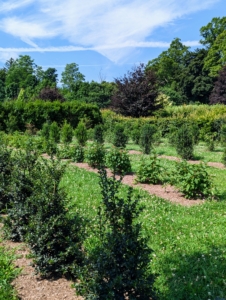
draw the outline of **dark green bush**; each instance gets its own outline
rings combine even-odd
[[[131,133],[131,137],[134,143],[138,145],[139,145],[140,137],[140,128],[136,127],[133,129],[132,129]]]
[[[46,140],[48,140],[50,137],[50,124],[48,123],[44,123],[42,127],[42,129],[40,133],[41,136]]]
[[[222,162],[224,165],[225,167],[226,165],[226,147],[224,147],[224,149],[222,157]]]
[[[119,197],[119,189],[121,183],[114,178],[107,178],[106,171],[101,169],[100,174],[100,182],[102,197],[102,204],[99,210],[99,235],[100,243],[89,253],[88,262],[89,264],[84,275],[80,277],[80,281],[76,287],[76,290],[84,295],[86,299],[114,300],[117,299],[140,299],[145,300],[154,299],[153,284],[153,277],[150,273],[150,265],[152,250],[147,246],[148,239],[143,237],[141,233],[141,224],[136,221],[142,210],[139,204],[140,200],[139,198],[134,199],[132,192],[132,188],[129,188],[125,199]]]
[[[80,121],[76,129],[75,130],[75,135],[77,140],[79,144],[79,145],[84,146],[85,146],[85,145],[87,141],[87,130],[85,125],[83,121]]]
[[[59,275],[65,274],[66,275],[76,276],[77,264],[82,261],[83,254],[81,248],[82,239],[84,238],[82,235],[82,229],[85,225],[77,215],[72,218],[68,214],[66,206],[67,200],[66,194],[64,189],[60,187],[60,181],[65,171],[65,167],[60,161],[51,159],[53,160],[44,160],[38,165],[39,169],[39,177],[36,179],[35,194],[32,202],[35,206],[37,210],[30,220],[28,233],[26,238],[34,255],[34,263],[36,271],[40,273],[42,276]]]
[[[61,139],[64,144],[68,144],[71,143],[73,136],[73,129],[71,125],[65,121],[61,129]]]
[[[154,136],[157,132],[157,129],[155,125],[147,124],[146,124],[141,127],[140,138],[140,145],[142,149],[144,154],[150,154],[151,150],[152,147],[155,139]]]
[[[125,133],[124,131],[124,127],[121,125],[120,124],[116,124],[114,131],[113,145],[116,147],[121,148],[125,148],[126,144],[128,141],[128,137]]]
[[[220,135],[221,143],[224,147],[226,144],[226,124],[224,124],[221,126]]]
[[[13,150],[8,149],[6,145],[2,144],[1,146],[0,144],[0,212],[7,208],[10,204],[11,195],[9,187],[10,187],[12,170],[13,170],[13,163],[11,155],[12,151]]]
[[[103,135],[104,131],[103,125],[99,124],[94,127],[93,137],[94,141],[100,144],[103,144],[104,143],[104,139]]]
[[[119,173],[124,175],[130,172],[131,172],[131,164],[127,152],[121,149],[115,148],[111,148],[109,152],[106,155],[106,163],[107,167],[111,169],[114,173]]]
[[[175,135],[175,145],[177,153],[184,159],[188,160],[193,158],[194,145],[193,132],[191,128],[188,124],[184,123],[180,128],[179,127]]]
[[[136,174],[136,181],[139,182],[144,183],[157,184],[163,182],[163,169],[160,163],[160,161],[155,154],[152,155],[148,157],[150,158],[144,157],[142,158],[138,167]]]
[[[88,163],[91,167],[97,167],[102,166],[104,165],[104,161],[106,152],[102,145],[98,143],[92,143],[94,144],[90,145],[86,151],[85,156],[85,158]]]

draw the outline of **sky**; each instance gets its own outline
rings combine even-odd
[[[226,16],[226,0],[88,0],[0,0],[0,67],[4,67],[5,62],[12,57],[16,58],[20,55],[29,55],[37,65],[41,66],[45,69],[52,67],[56,68],[60,76],[66,64],[73,63],[78,64],[80,72],[85,75],[86,81],[110,81],[123,76],[136,65],[140,63],[146,63],[150,60],[155,58],[163,51],[167,49],[174,38],[180,38],[183,43],[193,49],[200,47],[199,41],[201,37],[199,33],[200,28],[208,24],[213,18]]]

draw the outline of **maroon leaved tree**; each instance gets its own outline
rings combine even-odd
[[[221,70],[219,73],[219,75],[214,85],[214,87],[212,91],[209,100],[210,98],[210,104],[218,104],[216,103],[226,104],[226,64]]]
[[[57,101],[64,102],[65,100],[63,96],[62,96],[57,88],[46,87],[44,88],[43,88],[40,92],[38,96],[38,100],[39,99],[46,101],[52,101],[50,102],[54,101],[59,100]]]
[[[157,79],[155,73],[151,70],[145,70],[144,64],[140,64],[138,67],[134,67],[132,71],[128,71],[127,75],[121,78],[115,79],[116,88],[112,95],[111,102],[111,109],[123,115],[128,116],[136,117],[152,115],[150,114],[158,108],[155,101],[158,94]]]

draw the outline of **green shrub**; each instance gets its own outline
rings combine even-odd
[[[226,165],[226,147],[224,147],[224,149],[222,157],[222,162],[224,165],[225,167]]]
[[[140,129],[138,127],[134,127],[136,128],[132,129],[131,133],[131,137],[134,143],[138,145],[139,145],[140,137]]]
[[[58,143],[59,143],[60,139],[60,129],[56,122],[54,122],[50,125],[49,130],[49,137],[53,142]]]
[[[51,156],[56,154],[57,152],[57,145],[54,141],[50,140],[43,140],[42,148],[44,152],[45,152],[49,155]]]
[[[141,127],[140,138],[140,145],[142,149],[144,154],[150,154],[151,150],[152,147],[155,139],[154,140],[154,136],[157,132],[157,129],[155,125],[152,125],[146,124]]]
[[[84,146],[85,146],[85,145],[87,141],[87,130],[85,125],[83,121],[80,121],[75,131],[75,135],[77,140],[79,144],[79,145]]]
[[[120,149],[113,147],[115,148],[111,148],[110,150],[106,155],[106,163],[107,167],[111,169],[114,173],[126,174],[130,172],[131,172],[131,164],[129,158],[129,157],[126,151]]]
[[[224,147],[226,144],[226,124],[224,124],[221,126],[220,135],[221,143]]]
[[[104,161],[106,152],[102,145],[97,143],[92,143],[94,144],[90,145],[86,151],[85,156],[85,158],[88,163],[91,167],[97,167],[102,166],[104,165]]]
[[[183,124],[177,131],[175,137],[175,145],[177,153],[184,159],[188,160],[193,158],[194,144],[193,134],[191,128],[188,124]]]
[[[148,157],[150,158],[144,157],[142,158],[138,167],[136,174],[136,182],[146,183],[155,184],[161,183],[163,180],[163,175],[162,177],[163,172],[163,168],[161,166],[160,161],[155,154],[152,155]]]
[[[42,127],[42,129],[40,135],[46,140],[48,140],[50,137],[50,127],[49,123],[44,123]]]
[[[121,148],[125,148],[126,144],[128,141],[128,137],[125,133],[124,131],[124,127],[121,125],[120,124],[116,124],[114,131],[113,145],[116,147]]]
[[[61,139],[64,144],[68,144],[71,143],[73,136],[73,129],[71,125],[65,121],[61,129]]]
[[[104,131],[103,125],[98,124],[98,126],[97,124],[94,128],[93,137],[94,141],[100,144],[103,144],[104,143],[104,139],[103,135]]]
[[[83,162],[84,160],[84,149],[81,145],[77,145],[73,147],[72,146],[71,153],[71,157],[72,161],[77,162]]]
[[[212,198],[214,197],[216,192],[215,191],[210,177],[207,171],[207,167],[204,163],[196,164],[191,164],[185,161],[180,162],[182,163],[178,163],[177,168],[177,181],[180,191],[184,194],[186,198],[193,199],[199,198],[200,199],[205,199]]]
[[[89,264],[86,270],[85,274],[80,275],[80,281],[76,287],[76,290],[84,295],[86,299],[106,299],[110,300],[121,299],[144,299],[142,300],[154,299],[153,284],[153,277],[150,273],[150,264],[152,251],[147,244],[148,239],[143,237],[141,230],[141,224],[136,221],[142,210],[139,204],[140,198],[134,199],[132,196],[132,188],[129,188],[125,199],[119,197],[119,192],[120,182],[114,178],[107,178],[106,171],[101,169],[100,174],[100,182],[102,197],[102,204],[99,210],[99,236],[100,241],[90,253],[87,260]]]
[[[11,176],[13,168],[13,163],[11,155],[12,151],[6,147],[4,144],[0,145],[0,213],[10,205],[11,194],[9,189],[11,181]]]
[[[65,171],[65,166],[61,164],[59,160],[55,160],[44,160],[38,165],[39,169],[39,175],[35,183],[35,196],[29,201],[35,205],[36,210],[36,214],[32,214],[29,225],[29,230],[26,238],[33,253],[35,269],[43,276],[64,275],[76,276],[76,272],[78,268],[77,264],[81,263],[83,255],[81,248],[82,239],[84,238],[82,229],[85,225],[77,215],[69,216],[66,206],[67,201],[67,197],[64,189],[59,186],[63,175]]]

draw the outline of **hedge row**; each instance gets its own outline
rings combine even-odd
[[[204,140],[206,136],[211,134],[216,133],[216,138],[220,133],[221,125],[226,123],[226,106],[222,105],[215,106],[211,106],[203,105],[202,110],[198,105],[196,109],[200,112],[200,114],[194,113],[195,109],[191,110],[192,113],[185,114],[184,111],[180,113],[172,114],[169,116],[164,117],[159,115],[145,118],[137,118],[125,117],[117,114],[109,110],[103,110],[102,114],[105,130],[112,131],[116,124],[122,124],[125,129],[129,132],[135,128],[143,126],[145,124],[151,124],[156,125],[161,132],[163,137],[167,135],[172,127],[180,128],[182,124],[186,123],[190,123],[197,126],[199,129],[199,139]]]
[[[9,132],[13,132],[17,130],[21,131],[25,131],[26,127],[26,124],[31,124],[35,126],[35,128],[40,129],[42,128],[43,123],[56,121],[60,125],[62,125],[65,119],[75,129],[80,120],[84,119],[88,127],[93,127],[97,124],[102,123],[102,118],[99,109],[96,105],[88,104],[77,102],[66,102],[62,103],[58,101],[52,102],[45,102],[38,100],[33,102],[27,102],[16,101],[6,102],[0,103],[0,129]]]

